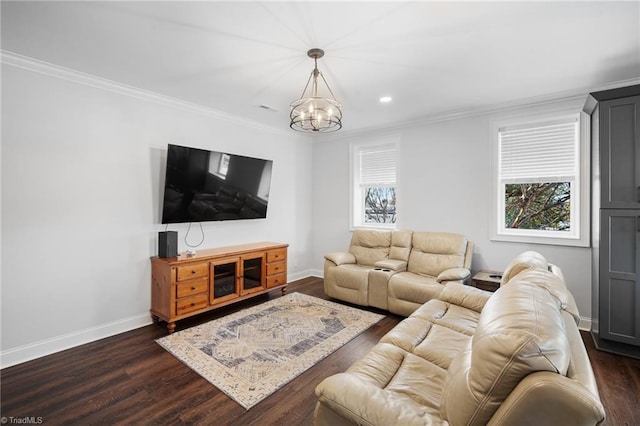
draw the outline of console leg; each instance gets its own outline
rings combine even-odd
[[[282,288],[281,291],[283,296],[285,295],[287,290],[286,286]]]
[[[174,322],[170,322],[168,323],[167,324],[167,329],[169,334],[170,334],[174,332],[176,327],[176,323]]]
[[[151,317],[152,315],[152,320],[154,324],[158,324],[159,320],[159,317],[155,315],[152,314]]]

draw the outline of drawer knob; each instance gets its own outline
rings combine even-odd
[[[192,301],[191,306],[195,306],[195,302],[194,304]]]
[[[196,288],[197,287],[193,286],[192,285],[191,290],[195,290]]]
[[[191,273],[194,274],[197,272],[196,270],[192,270]]]

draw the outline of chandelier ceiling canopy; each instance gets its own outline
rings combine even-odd
[[[342,105],[337,101],[324,77],[317,67],[317,59],[324,57],[324,50],[317,48],[308,50],[307,55],[314,60],[314,67],[300,98],[291,103],[290,122],[290,127],[295,130],[306,132],[330,132],[339,130],[342,126]],[[330,97],[321,97],[318,93],[318,76],[326,87]]]

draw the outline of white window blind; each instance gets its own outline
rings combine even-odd
[[[549,122],[526,126],[499,128],[499,178],[502,183],[524,183],[573,181],[578,172],[577,152],[578,148],[578,123],[575,118],[565,120]]]
[[[396,148],[392,143],[387,145],[379,145],[359,148],[359,184],[362,186],[375,185],[395,185],[396,179]]]

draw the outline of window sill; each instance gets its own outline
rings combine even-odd
[[[570,238],[547,237],[522,235],[509,235],[500,234],[496,235],[492,235],[490,238],[491,241],[502,242],[511,242],[516,243],[535,244],[578,247],[590,247],[590,243],[588,239]]]
[[[373,224],[371,225],[354,225],[351,227],[351,231],[358,229],[377,230],[394,230],[398,227],[394,224],[385,225],[379,224]]]

